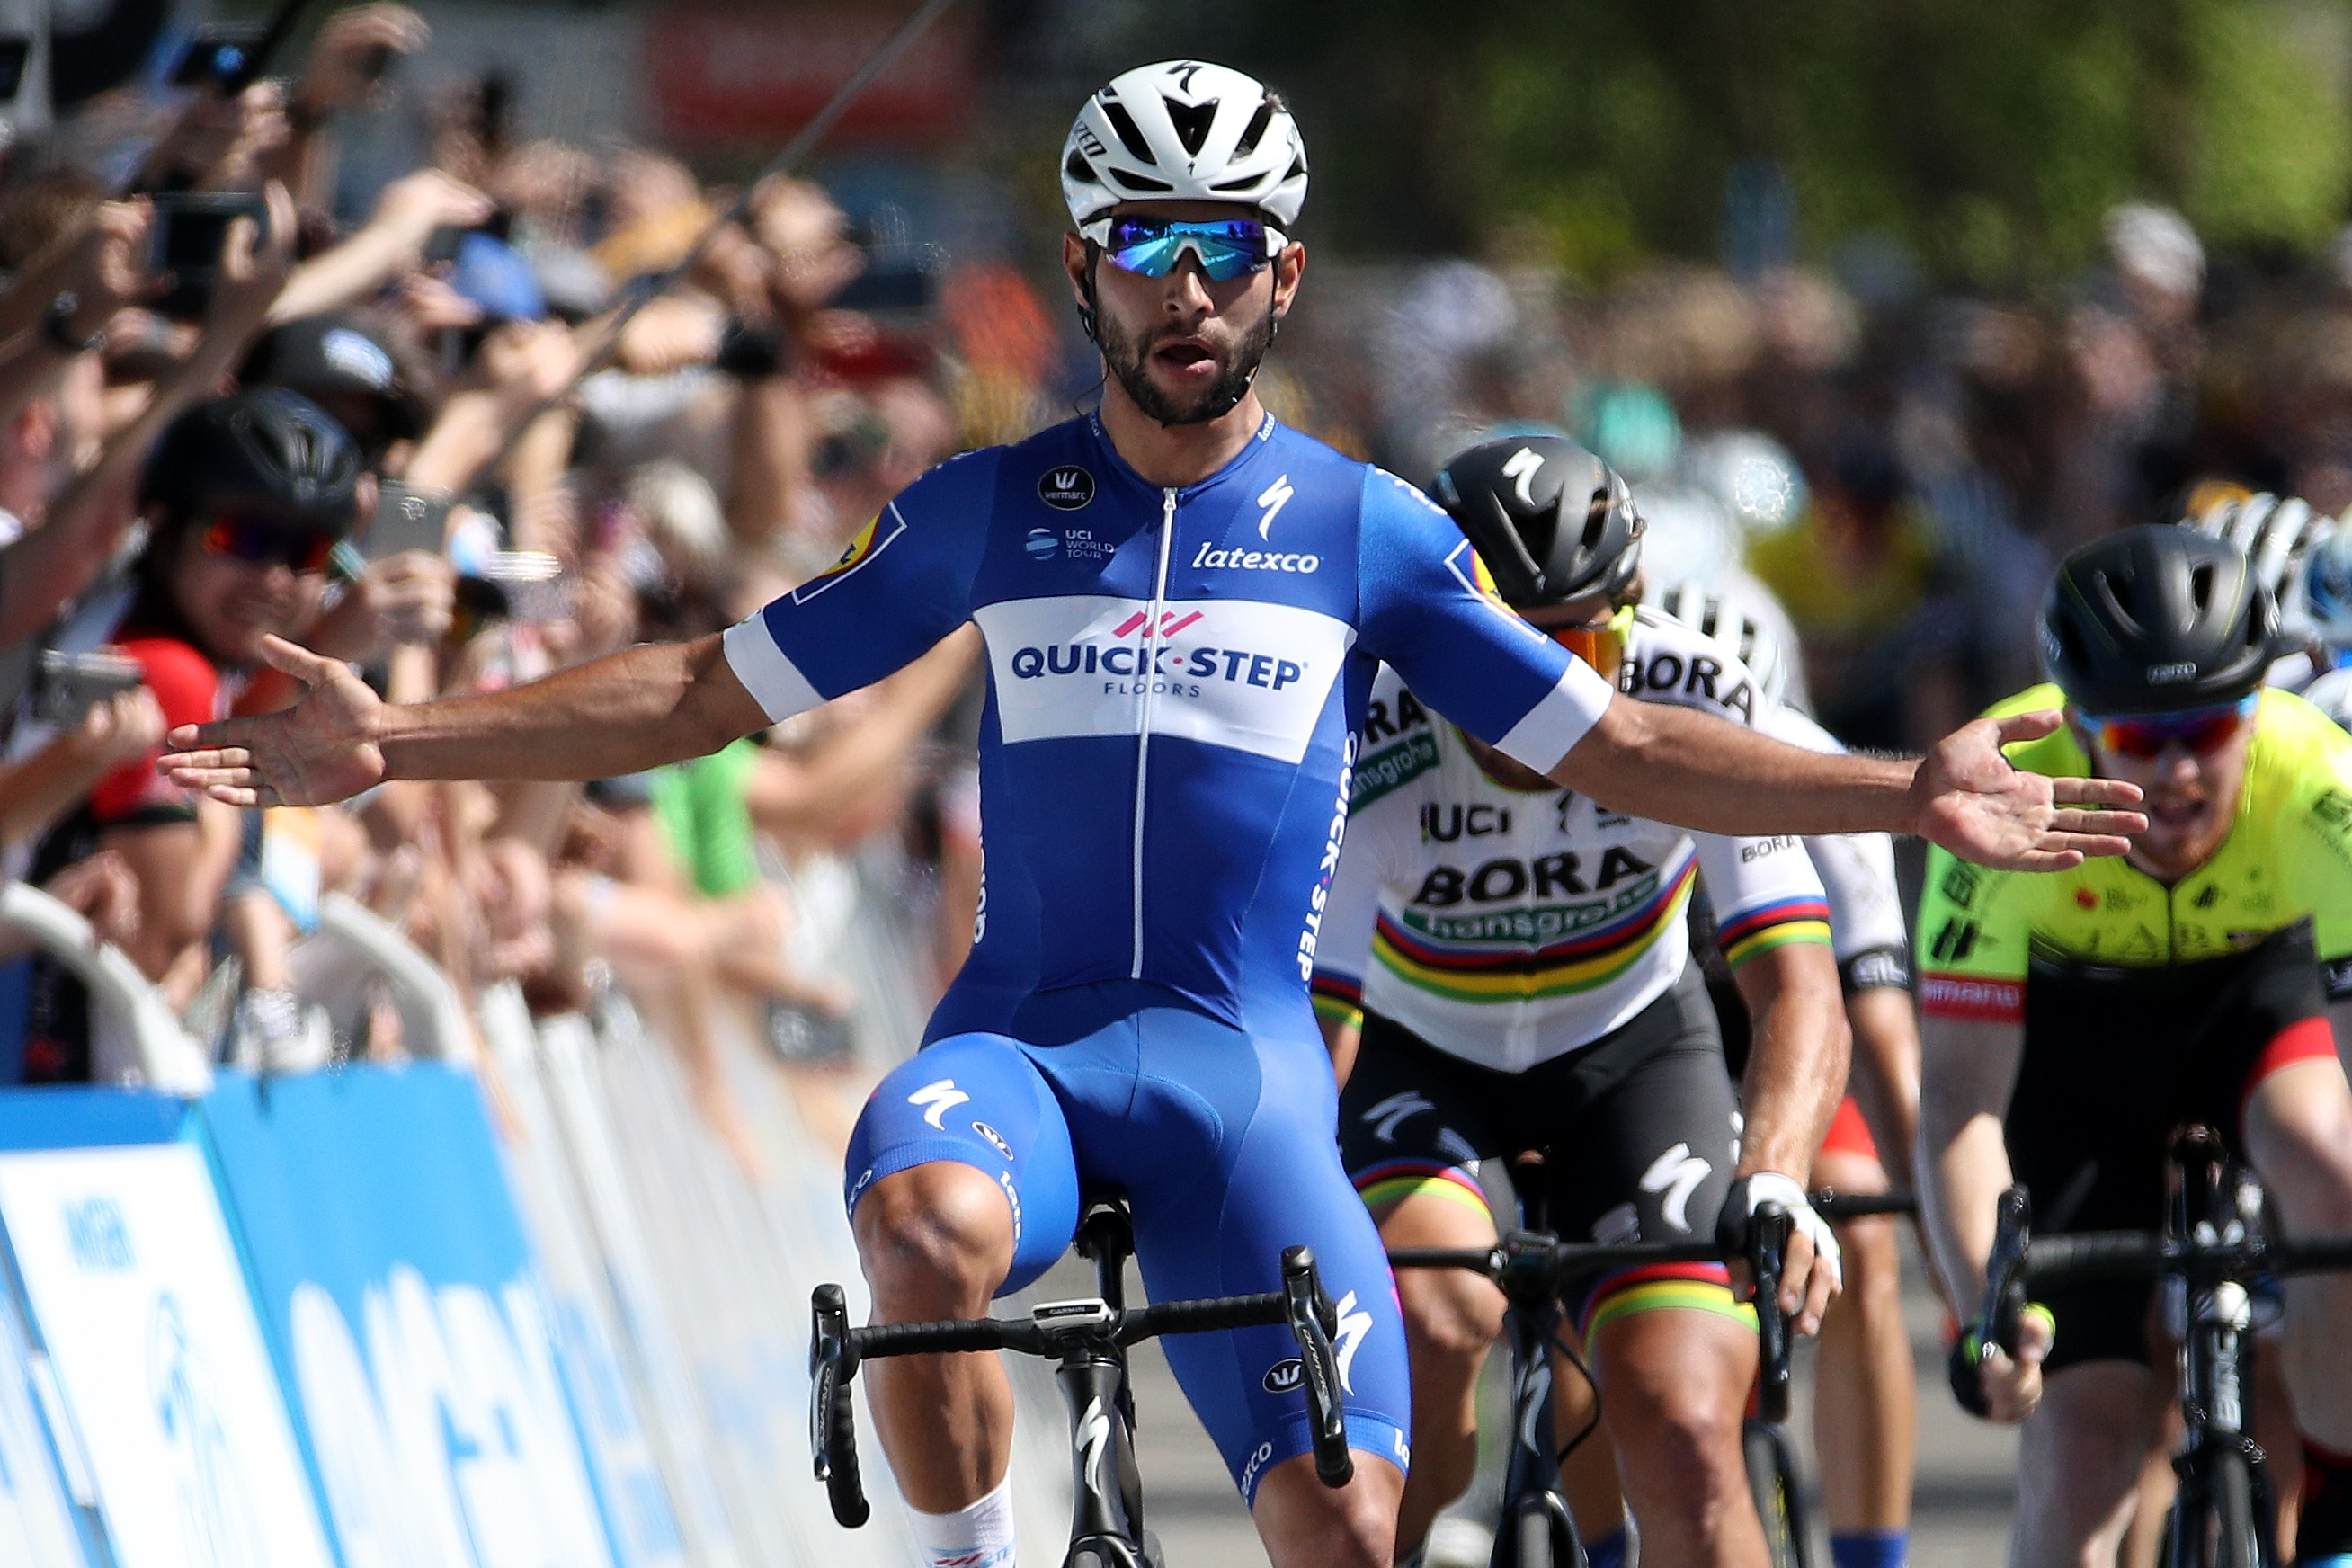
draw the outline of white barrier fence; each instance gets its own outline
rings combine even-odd
[[[877,1508],[862,1531],[842,1531],[811,1475],[806,1415],[810,1290],[822,1280],[843,1283],[862,1315],[864,1291],[842,1206],[839,1157],[812,1134],[799,1100],[815,1079],[796,1079],[739,1029],[719,1042],[727,1084],[751,1132],[752,1159],[719,1139],[699,1113],[677,1053],[651,1035],[617,991],[593,1016],[534,1019],[512,985],[489,992],[471,1017],[439,972],[390,926],[360,906],[333,897],[322,902],[320,929],[296,955],[302,991],[342,1022],[354,1018],[376,987],[402,1014],[404,1038],[417,1056],[480,1068],[510,1192],[530,1242],[551,1343],[563,1366],[587,1474],[595,1477],[611,1556],[572,1547],[513,1558],[474,1541],[476,1568],[568,1568],[608,1562],[628,1568],[898,1568],[914,1555],[868,1414],[866,1477]],[[27,887],[0,889],[0,921],[68,963],[89,983],[116,1053],[108,1058],[116,1079],[196,1097],[212,1082],[202,1051],[121,954],[95,942],[79,916]],[[1024,1537],[1042,1547],[1061,1540],[1069,1514],[1060,1404],[1043,1368],[1014,1366],[1022,1409],[1014,1488]],[[835,930],[853,981],[895,1033],[925,987],[909,970],[915,946],[891,922],[852,910]],[[111,1520],[99,1518],[108,1553],[129,1568]],[[320,1513],[341,1531],[331,1495]],[[363,1568],[345,1541],[344,1568]],[[97,1554],[57,1557],[79,1568]],[[192,1545],[184,1562],[210,1561]]]

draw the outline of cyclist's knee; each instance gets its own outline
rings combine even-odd
[[[1010,1270],[1014,1247],[1013,1225],[1007,1200],[993,1180],[977,1169],[955,1162],[937,1161],[916,1165],[877,1180],[858,1200],[855,1227],[864,1269],[876,1295],[877,1312],[897,1319],[906,1311],[942,1309],[966,1312],[982,1310]]]
[[[1272,1468],[1260,1481],[1253,1512],[1275,1568],[1389,1568],[1404,1478],[1402,1471],[1388,1462],[1358,1451],[1354,1479],[1343,1489],[1326,1489],[1315,1475],[1312,1455],[1298,1455]]]
[[[1739,1434],[1753,1372],[1753,1330],[1730,1318],[1685,1310],[1641,1311],[1606,1325],[1601,1338],[1601,1375],[1611,1435],[1628,1477],[1640,1473],[1658,1478],[1661,1489],[1696,1506],[1725,1489],[1745,1487]]]
[[[1833,1229],[1840,1244],[1843,1289],[1841,1299],[1866,1315],[1887,1310],[1900,1310],[1899,1250],[1894,1220],[1883,1217],[1873,1217],[1839,1223]]]
[[[1417,1356],[1476,1364],[1499,1335],[1505,1303],[1500,1292],[1484,1279],[1457,1269],[1401,1269],[1397,1275],[1399,1301],[1409,1339]]]

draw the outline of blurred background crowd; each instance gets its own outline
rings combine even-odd
[[[64,899],[125,951],[221,1060],[286,1071],[403,1048],[389,1009],[321,1007],[302,965],[322,896],[352,897],[404,928],[467,994],[511,979],[548,1012],[620,988],[696,1069],[717,1029],[747,1026],[798,1064],[891,1056],[929,996],[877,996],[850,951],[862,918],[891,921],[933,992],[960,963],[979,896],[976,660],[969,628],[894,679],[694,764],[585,786],[389,784],[343,809],[246,811],[185,797],[152,773],[166,727],[283,705],[296,689],[260,657],[265,633],[353,662],[395,699],[492,689],[637,641],[714,631],[830,563],[893,492],[959,449],[1022,437],[1087,405],[1098,375],[1058,276],[1054,155],[1076,102],[1116,68],[1168,55],[1220,57],[1289,89],[1317,163],[1307,286],[1259,384],[1278,416],[1420,483],[1457,447],[1499,429],[1564,429],[1637,483],[1655,583],[1747,573],[1778,596],[1803,654],[1790,679],[1849,743],[1912,746],[2037,677],[2032,621],[2055,557],[2113,527],[2179,516],[2203,485],[2275,489],[2338,513],[2352,491],[2352,9],[2336,0],[1745,5],[1442,6],[979,0],[953,10],[860,100],[803,178],[747,181],[902,17],[880,4],[531,3],[189,11],[152,0],[0,0],[0,90],[15,70],[0,192],[0,693],[8,702],[0,810],[8,871]],[[70,973],[26,955],[0,969],[0,1081],[112,1079],[125,1065]],[[732,1113],[713,1069],[702,1109],[724,1134]],[[664,290],[615,333],[616,310],[658,281]]]

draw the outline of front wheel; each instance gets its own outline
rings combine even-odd
[[[2204,1448],[2191,1459],[2168,1523],[2164,1561],[2168,1568],[2273,1568],[2273,1559],[2263,1544],[2269,1537],[2260,1503],[2266,1495],[2254,1478],[2251,1460],[2242,1449],[2215,1444]]]
[[[1588,1568],[1588,1562],[1563,1499],[1556,1492],[1547,1491],[1520,1500],[1496,1535],[1489,1568]]]
[[[1798,1472],[1785,1432],[1775,1424],[1750,1419],[1743,1429],[1743,1445],[1748,1474],[1772,1568],[1812,1568],[1809,1522]]]

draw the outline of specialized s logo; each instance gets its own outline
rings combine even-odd
[[[1515,493],[1521,506],[1532,511],[1536,504],[1531,493],[1531,481],[1543,466],[1544,458],[1529,447],[1522,447],[1505,463],[1501,470],[1502,476],[1515,479]]]
[[[1359,1310],[1357,1294],[1351,1290],[1342,1297],[1338,1305],[1339,1331],[1334,1339],[1335,1358],[1343,1391],[1352,1394],[1351,1372],[1352,1361],[1373,1323],[1372,1316],[1367,1311]]]
[[[1382,1143],[1393,1143],[1401,1123],[1421,1113],[1435,1110],[1433,1103],[1415,1090],[1404,1090],[1382,1100],[1361,1113],[1359,1119],[1373,1127],[1374,1134]]]
[[[1708,1177],[1713,1168],[1707,1160],[1692,1152],[1688,1143],[1678,1142],[1654,1160],[1636,1184],[1643,1192],[1661,1194],[1661,1218],[1677,1231],[1690,1232],[1686,1205],[1694,1193]]]
[[[906,1104],[925,1108],[924,1120],[936,1130],[943,1130],[942,1118],[946,1111],[955,1106],[969,1102],[971,1097],[955,1087],[953,1079],[940,1079],[919,1089],[907,1097]]]
[[[1096,480],[1087,469],[1074,465],[1065,465],[1049,469],[1039,477],[1037,490],[1040,500],[1058,510],[1074,511],[1085,508],[1096,496]]]
[[[1268,539],[1271,524],[1295,493],[1287,479],[1286,473],[1278,478],[1271,486],[1257,498],[1257,502],[1264,510],[1257,530],[1262,541]]]
[[[1111,1418],[1098,1399],[1090,1402],[1079,1423],[1076,1436],[1083,1468],[1089,1489],[1100,1489],[1102,1463],[1108,1447],[1111,1432]]]

